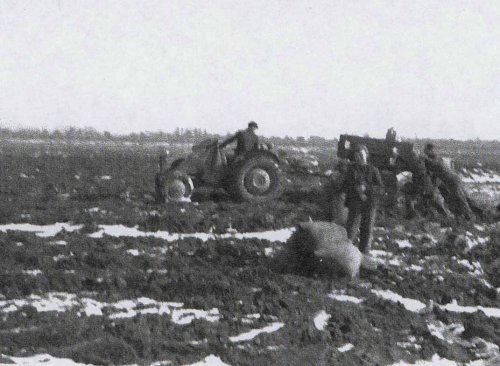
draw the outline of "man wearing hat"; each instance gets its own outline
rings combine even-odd
[[[258,126],[256,122],[252,121],[248,123],[247,129],[238,132],[233,136],[221,143],[218,147],[222,149],[235,141],[237,142],[235,153],[236,157],[244,154],[257,148],[259,144],[259,139],[256,133]]]
[[[348,215],[346,228],[349,239],[354,243],[357,238],[359,229],[359,250],[366,254],[370,250],[372,238],[372,234],[376,216],[378,196],[380,195],[383,188],[383,183],[378,169],[368,162],[368,149],[363,145],[357,145],[352,148],[349,165],[345,174],[339,188],[339,192],[345,192],[346,196],[345,203],[348,209]]]

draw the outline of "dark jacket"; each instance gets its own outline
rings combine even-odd
[[[435,187],[434,183],[427,169],[425,162],[423,158],[418,157],[414,163],[412,167],[412,182],[415,190],[414,194],[418,195],[429,196],[433,194]]]
[[[384,186],[378,169],[370,164],[363,165],[356,163],[349,163],[341,185],[340,186],[340,191],[346,193],[346,197],[345,202],[347,206],[353,203],[361,203],[371,206],[376,202],[380,192]]]
[[[441,158],[436,158],[432,159],[427,157],[425,159],[425,165],[428,172],[432,179],[434,185],[438,186],[440,182],[448,189],[453,190],[459,189],[461,185],[461,181],[459,176],[455,172],[448,168],[444,162]]]
[[[238,131],[235,135],[228,139],[223,142],[220,146],[221,149],[228,145],[236,141],[237,145],[235,151],[236,155],[241,155],[258,148],[259,140],[257,135],[250,129],[245,129],[247,130]]]

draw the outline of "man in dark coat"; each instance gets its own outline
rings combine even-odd
[[[436,208],[439,212],[447,216],[451,216],[451,213],[446,206],[444,200],[439,191],[438,187],[434,185],[431,176],[428,174],[425,162],[425,158],[419,156],[415,153],[412,153],[411,165],[410,170],[412,173],[412,179],[402,187],[402,191],[405,195],[406,211],[408,218],[413,218],[416,214],[415,203],[418,202],[421,204],[421,208],[432,209]]]
[[[452,201],[458,214],[468,220],[474,219],[473,212],[469,204],[469,199],[458,174],[448,167],[443,160],[437,156],[434,145],[429,143],[425,146],[424,151],[426,156],[425,161],[426,168],[430,175],[434,185],[439,187],[445,197],[448,196],[448,201]]]
[[[346,228],[349,239],[354,243],[358,236],[358,229],[360,238],[359,248],[361,252],[366,253],[370,250],[372,238],[373,229],[376,217],[378,198],[383,188],[383,183],[378,169],[372,165],[368,163],[368,149],[363,145],[358,145],[353,147],[351,161],[348,166],[339,189],[340,192],[345,192],[345,203],[348,209],[348,215]]]
[[[256,122],[252,121],[248,124],[248,128],[245,130],[239,131],[234,135],[223,142],[219,146],[221,149],[232,143],[236,141],[237,145],[235,151],[236,158],[237,157],[255,149],[258,148],[259,143],[259,139],[256,133],[258,126]]]

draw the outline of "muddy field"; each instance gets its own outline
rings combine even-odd
[[[0,363],[15,364],[266,365],[375,365],[438,364],[499,365],[500,323],[500,226],[498,222],[460,223],[442,220],[402,220],[402,212],[382,214],[377,225],[372,253],[379,263],[377,271],[361,273],[360,279],[350,280],[318,263],[316,271],[293,271],[282,251],[297,222],[325,218],[325,203],[319,194],[326,183],[318,178],[290,177],[282,200],[257,207],[230,202],[222,196],[198,192],[195,202],[156,205],[152,196],[157,153],[168,149],[172,160],[188,150],[189,146],[163,146],[2,142],[0,146],[1,191],[0,216]],[[474,165],[460,167],[470,192],[490,206],[499,201],[500,173],[481,167],[480,158]],[[307,156],[321,172],[332,168],[331,152],[310,149],[288,151]]]

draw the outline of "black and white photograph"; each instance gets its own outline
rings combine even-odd
[[[431,0],[0,0],[0,365],[69,366],[121,365],[132,366],[496,366],[500,359],[500,0]]]

